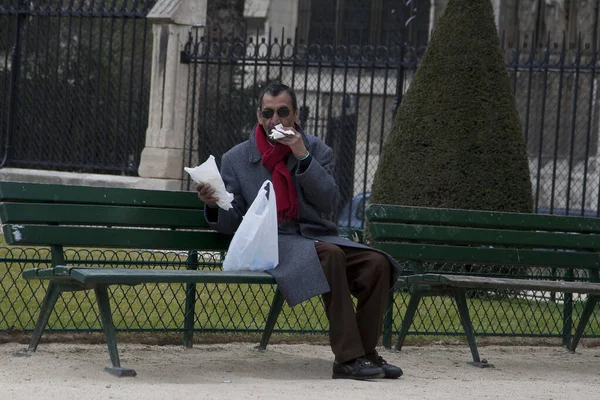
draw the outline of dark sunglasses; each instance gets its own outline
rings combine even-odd
[[[262,110],[261,109],[260,113],[263,118],[268,119],[272,118],[275,112],[275,110],[268,108],[266,108]],[[277,114],[280,118],[284,118],[289,116],[290,114],[290,109],[286,106],[282,107],[277,110]]]

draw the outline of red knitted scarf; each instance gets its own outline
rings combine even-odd
[[[262,157],[262,163],[272,175],[272,181],[277,201],[277,212],[279,224],[298,217],[299,213],[299,206],[296,189],[290,173],[285,163],[286,158],[291,152],[291,147],[278,143],[274,146],[269,143],[262,125],[258,124],[255,130],[255,135],[257,147]]]

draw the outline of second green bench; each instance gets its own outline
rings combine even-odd
[[[565,306],[571,307],[563,316],[563,336],[569,349],[574,351],[600,298],[600,219],[576,217],[400,206],[373,204],[367,209],[367,220],[374,246],[386,252],[407,265],[408,274],[398,285],[410,289],[410,299],[398,333],[396,348],[400,349],[411,326],[419,303],[426,296],[452,296],[456,302],[461,322],[470,347],[474,364],[482,366],[467,303],[467,292],[475,290],[511,290],[517,293],[531,292],[578,293],[587,295],[581,316],[574,335],[572,331],[572,299],[565,295]],[[541,267],[566,271],[552,279],[539,279],[533,274],[517,278],[503,273],[502,266],[516,266],[524,271]],[[485,273],[476,267],[456,274],[436,271],[435,266],[442,264],[477,266],[498,266]],[[384,337],[384,344],[390,347],[389,322]]]

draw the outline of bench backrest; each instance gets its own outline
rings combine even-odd
[[[0,182],[0,219],[3,224],[3,231],[7,243],[19,245],[56,245],[154,249],[227,251],[231,237],[217,233],[206,224],[203,211],[204,205],[193,192],[74,186],[8,182]]]
[[[371,238],[375,247],[387,252],[399,260],[488,264],[505,264],[529,266],[554,266],[596,269],[600,267],[600,219],[593,218],[468,210],[447,209],[371,204],[366,212]]]

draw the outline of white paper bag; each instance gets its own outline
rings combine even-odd
[[[232,208],[231,202],[232,202],[234,198],[233,194],[227,192],[223,181],[216,164],[214,156],[210,155],[208,159],[202,164],[194,168],[184,167],[184,169],[196,183],[208,183],[215,191],[214,196],[220,199],[216,204],[226,211]]]
[[[261,271],[273,269],[278,265],[278,234],[276,198],[272,183],[268,179],[262,185],[255,199],[247,211],[231,242],[223,264],[223,270],[228,271],[246,270]]]

